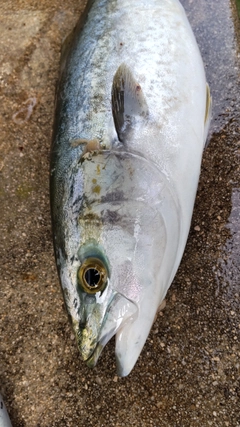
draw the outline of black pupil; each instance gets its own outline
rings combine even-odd
[[[87,284],[91,287],[95,287],[99,284],[100,278],[100,274],[98,270],[93,268],[89,268],[85,273],[85,279]]]

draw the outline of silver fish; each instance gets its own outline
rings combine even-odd
[[[4,403],[1,394],[0,397],[0,427],[12,427],[12,425],[10,419],[8,415],[7,410]]]
[[[54,243],[57,266],[66,306],[82,357],[89,366],[94,366],[105,344],[116,334],[116,357],[119,376],[127,376],[135,364],[147,338],[159,306],[163,300],[179,266],[188,235],[199,177],[202,157],[211,115],[211,99],[199,50],[183,8],[178,0],[96,0],[89,2],[84,15],[71,35],[64,44],[61,62],[61,73],[57,92],[55,122],[51,158],[51,203]]]

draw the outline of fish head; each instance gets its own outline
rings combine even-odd
[[[143,159],[128,153],[114,151],[101,153],[83,162],[84,190],[84,200],[78,218],[78,234],[75,258],[75,262],[68,266],[66,275],[70,270],[71,281],[77,293],[75,300],[70,301],[70,294],[64,296],[70,313],[75,303],[75,315],[71,315],[80,353],[89,366],[95,366],[103,348],[113,335],[116,335],[116,354],[119,376],[125,376],[130,372],[136,362],[149,333],[158,307],[166,293],[166,281],[163,277],[159,287],[159,276],[165,252],[167,239],[165,221],[162,211],[163,199],[167,199],[169,192],[164,179],[160,179],[159,173]]]
[[[103,348],[113,335],[115,335],[120,328],[125,327],[127,323],[131,323],[136,318],[138,309],[136,303],[125,296],[115,288],[112,284],[109,259],[107,257],[103,247],[101,248],[97,241],[91,240],[81,246],[78,254],[81,264],[78,270],[78,294],[80,299],[79,314],[80,322],[76,325],[78,346],[83,359],[87,362],[88,366],[95,366]]]

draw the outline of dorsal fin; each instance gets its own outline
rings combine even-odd
[[[209,141],[207,138],[209,127],[211,119],[212,111],[212,98],[210,93],[210,89],[208,83],[206,83],[206,103],[205,116],[204,123],[205,129],[204,133],[205,143],[205,149],[207,146]]]
[[[133,76],[131,71],[125,64],[121,64],[115,74],[113,79],[112,90],[112,112],[115,126],[118,137],[121,142],[126,142],[129,136],[129,133],[134,130],[134,125],[137,120],[145,120],[148,114],[148,107],[140,85]]]

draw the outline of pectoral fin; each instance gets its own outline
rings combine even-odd
[[[126,142],[129,137],[129,135],[134,129],[136,122],[147,120],[148,112],[148,108],[141,86],[134,78],[131,71],[125,64],[121,64],[115,74],[113,79],[112,92],[112,112],[115,126],[118,137],[121,142]]]

